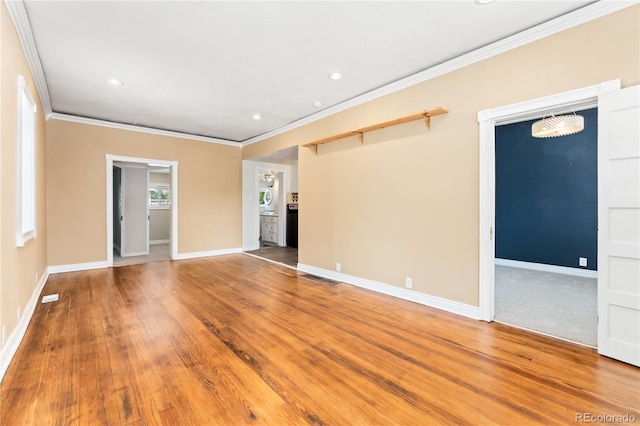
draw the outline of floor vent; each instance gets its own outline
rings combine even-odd
[[[310,279],[324,283],[332,286],[340,283],[342,282],[338,281],[313,275],[311,274],[304,274],[299,276]]]

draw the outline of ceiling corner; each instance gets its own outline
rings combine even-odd
[[[40,60],[27,13],[24,4],[22,0],[13,0],[4,2],[14,26],[21,44],[36,85],[46,118],[53,113],[48,88],[46,82],[42,65]]]

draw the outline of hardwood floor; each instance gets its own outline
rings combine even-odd
[[[0,425],[50,424],[62,425],[125,424],[207,425],[212,424],[338,425],[498,424],[574,424],[577,415],[632,415],[639,420],[640,369],[597,355],[594,350],[499,324],[480,322],[343,284],[331,286],[297,276],[296,270],[239,254],[205,259],[138,265],[50,276],[43,294],[60,293],[59,302],[38,305],[25,337],[0,386]]]

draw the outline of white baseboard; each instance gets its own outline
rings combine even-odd
[[[51,274],[79,271],[97,269],[107,268],[108,266],[106,261],[101,261],[97,262],[93,262],[74,264],[50,266],[48,266],[48,273]]]
[[[168,244],[170,243],[170,239],[165,239],[161,240],[151,240],[149,241],[149,245],[155,245]]]
[[[21,342],[27,330],[28,326],[38,302],[40,295],[49,276],[49,271],[47,267],[44,272],[33,291],[32,296],[25,306],[22,317],[17,326],[12,332],[6,341],[5,344],[0,352],[0,382],[1,382],[7,369]]]
[[[410,301],[474,319],[479,319],[479,308],[477,307],[422,293],[358,277],[332,271],[304,264],[298,263],[297,267],[299,271],[304,272],[350,284],[402,299]]]
[[[182,260],[198,258],[218,256],[222,255],[231,254],[241,253],[243,249],[239,248],[232,248],[228,249],[224,249],[208,251],[196,252],[178,253],[177,257],[174,257],[173,260]]]
[[[495,265],[542,271],[589,278],[597,278],[597,271],[585,269],[567,267],[537,263],[495,258]]]
[[[106,261],[101,261],[97,262],[92,262],[76,264],[48,266],[48,273],[52,274],[87,270],[107,268],[108,266]],[[172,260],[183,260],[196,258],[217,256],[221,255],[239,253],[243,252],[241,248],[232,248],[230,249],[223,249],[219,250],[196,252],[180,253]]]

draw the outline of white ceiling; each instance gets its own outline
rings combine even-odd
[[[482,6],[471,0],[455,1],[148,1],[26,1],[25,6],[49,93],[53,112],[239,142],[270,132],[331,107],[542,23],[587,5],[594,1],[498,1]],[[345,78],[335,82],[326,77],[333,72],[341,72]],[[105,83],[111,77],[122,80],[125,85],[116,87]],[[263,116],[262,120],[251,119],[256,112]],[[313,107],[316,101],[322,102],[322,107]]]

